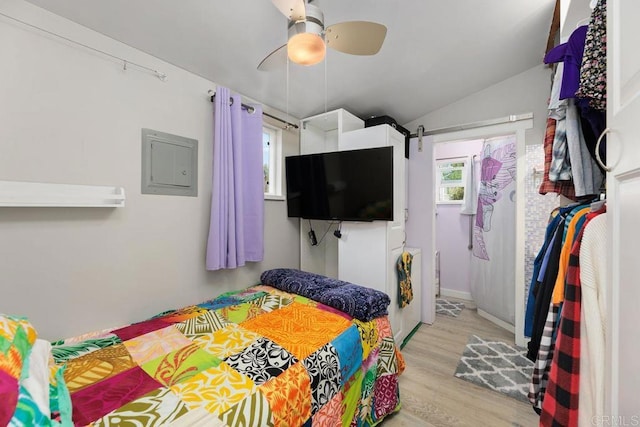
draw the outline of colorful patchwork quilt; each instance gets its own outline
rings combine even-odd
[[[403,358],[395,345],[387,316],[365,322],[311,299],[260,284],[238,292],[224,294],[215,299],[196,305],[163,313],[145,321],[117,329],[94,333],[53,343],[52,352],[55,362],[64,368],[64,380],[71,396],[73,424],[100,426],[155,426],[159,425],[192,426],[368,426],[377,424],[387,415],[399,409],[398,376],[404,368]]]
[[[63,378],[63,367],[57,366],[51,358],[51,344],[38,338],[35,328],[24,318],[0,314],[0,426],[65,426],[71,424],[71,403]]]

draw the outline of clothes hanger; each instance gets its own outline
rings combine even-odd
[[[606,193],[602,192],[601,191],[599,198],[592,202],[590,206],[590,211],[593,212],[599,211],[606,203]]]
[[[606,199],[602,200],[599,200],[591,203],[590,210],[590,212],[595,212],[601,210],[602,208],[606,203]]]
[[[589,24],[590,20],[590,17],[589,17],[582,19],[577,22],[576,27],[577,28],[578,28],[585,25]]]

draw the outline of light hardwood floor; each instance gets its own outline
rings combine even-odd
[[[501,394],[454,377],[454,373],[469,337],[472,333],[483,338],[500,340],[513,345],[514,341],[512,334],[479,316],[473,305],[465,301],[468,306],[456,317],[437,315],[433,325],[423,324],[407,344],[402,351],[407,367],[399,380],[402,406],[401,410],[382,422],[381,427],[410,426],[489,426],[493,427],[508,426],[532,427],[538,425],[539,418],[529,405]]]

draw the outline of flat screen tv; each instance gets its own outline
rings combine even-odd
[[[320,153],[286,157],[285,161],[288,216],[307,219],[353,221],[393,220],[393,147],[376,148]]]

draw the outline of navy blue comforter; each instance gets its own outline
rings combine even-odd
[[[262,272],[261,283],[288,292],[292,292],[322,303],[341,311],[361,321],[368,321],[388,314],[387,309],[390,302],[389,296],[382,292],[362,286],[316,274],[293,269],[273,269]]]

